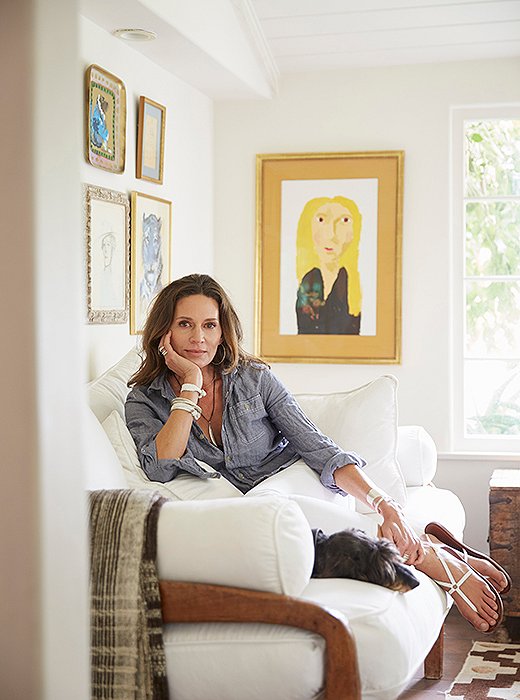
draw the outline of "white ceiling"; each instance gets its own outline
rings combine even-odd
[[[109,32],[118,27],[139,27],[157,30],[159,37],[156,42],[132,44],[133,48],[215,99],[267,96],[275,94],[278,74],[357,67],[442,62],[520,56],[520,0],[80,0],[81,13]],[[258,77],[247,79],[243,63],[244,57],[256,63]],[[235,61],[229,59],[230,50],[236,43],[238,30],[242,44]],[[222,41],[219,48],[214,41],[217,34]],[[243,52],[245,44],[250,55]]]
[[[520,0],[251,0],[276,63],[281,73],[333,69],[354,66],[369,66],[441,62],[515,56],[520,56]]]

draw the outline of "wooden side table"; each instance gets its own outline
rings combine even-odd
[[[490,556],[505,568],[511,576],[513,583],[511,590],[503,596],[504,610],[506,627],[513,640],[520,640],[520,470],[502,470],[498,469],[493,472],[490,482],[489,500],[490,504],[490,523],[489,540]]]

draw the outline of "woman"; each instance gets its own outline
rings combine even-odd
[[[361,315],[361,291],[358,267],[359,246],[361,230],[361,215],[355,202],[344,197],[339,196],[332,198],[315,198],[306,203],[299,220],[297,234],[297,276],[301,282],[298,289],[296,305],[298,334],[359,334]]]
[[[125,407],[127,423],[135,441],[142,468],[151,480],[165,482],[185,473],[207,479],[211,474],[199,462],[210,464],[216,471],[215,476],[227,479],[244,493],[269,476],[295,463],[300,457],[318,474],[325,489],[352,495],[382,515],[380,534],[395,544],[404,560],[450,589],[453,582],[458,581],[465,590],[451,589],[455,603],[465,617],[480,631],[491,631],[499,619],[498,595],[492,586],[504,591],[509,583],[492,561],[470,556],[467,563],[442,546],[438,538],[418,537],[407,523],[399,506],[363,475],[364,460],[355,453],[345,453],[308,420],[290,394],[262,361],[245,353],[241,348],[242,332],[238,317],[222,287],[209,276],[194,274],[174,281],[161,291],[152,305],[143,333],[144,362],[128,383],[132,388]]]

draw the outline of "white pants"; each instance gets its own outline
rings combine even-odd
[[[244,497],[279,494],[287,496],[299,504],[308,521],[311,528],[320,528],[327,534],[351,527],[359,528],[371,536],[376,536],[381,517],[375,513],[365,514],[358,513],[355,509],[355,499],[351,496],[343,496],[330,490],[323,486],[317,473],[308,467],[302,459],[289,467],[267,478],[248,492]],[[203,480],[190,475],[183,475],[173,480],[170,484],[176,496],[182,500],[199,500],[243,497],[242,493],[225,478]],[[208,465],[204,464],[205,469],[213,471]]]

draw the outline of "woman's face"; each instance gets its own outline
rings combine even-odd
[[[330,202],[321,206],[316,212],[312,220],[312,236],[315,248],[321,263],[327,264],[338,261],[348,244],[353,240],[354,234],[352,213],[344,206],[335,202]]]
[[[222,338],[222,332],[219,320],[219,308],[216,301],[206,296],[197,294],[181,298],[176,305],[174,316],[170,329],[171,333],[170,341],[173,348],[179,355],[190,360],[201,368],[210,364],[214,357]]]

